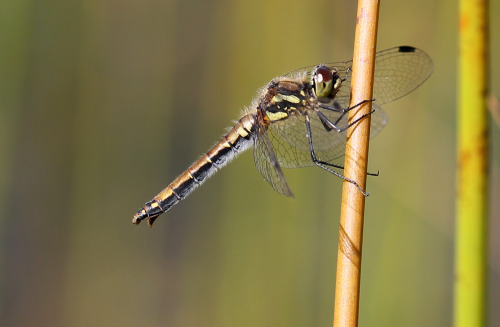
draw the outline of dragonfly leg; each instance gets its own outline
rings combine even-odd
[[[370,100],[364,100],[350,108],[344,109],[340,106],[338,102],[334,102],[334,106],[330,106],[322,104],[318,105],[324,109],[336,112],[342,112],[339,118],[333,123],[325,115],[318,111],[318,115],[320,118],[320,120],[328,131],[334,129],[338,132],[342,132],[351,126],[359,121],[366,116],[373,113],[376,110],[373,110],[369,113],[362,116],[355,121],[344,128],[340,128],[337,130],[331,126],[337,126],[340,121],[345,115],[347,113],[351,110],[363,104],[371,101],[375,101],[375,99]],[[326,165],[340,169],[344,169],[344,167],[339,165],[335,165],[330,163],[325,163]],[[367,172],[367,175],[376,176],[380,175],[378,170],[377,173],[373,173]]]
[[[357,182],[335,171],[328,167],[329,166],[337,168],[342,168],[344,167],[334,165],[320,160],[317,158],[314,150],[314,146],[313,142],[309,116],[307,114],[305,119],[306,125],[307,135],[309,142],[310,152],[312,161],[318,166],[340,178],[351,183],[365,196],[369,196],[369,194],[362,189]]]
[[[351,67],[348,67],[346,70],[346,71],[344,78],[340,81],[344,82],[346,81],[351,71]]]
[[[344,169],[344,166],[340,165],[338,165],[326,162],[322,162],[322,164],[339,169]],[[367,175],[371,176],[375,176],[375,177],[379,176],[379,172],[378,169],[376,173],[367,172]]]
[[[338,103],[333,106],[329,106],[324,104],[320,104],[319,107],[331,111],[338,112],[342,112],[338,119],[334,122],[328,119],[325,115],[318,111],[317,112],[321,119],[324,125],[328,125],[329,128],[337,131],[338,132],[342,132],[346,130],[358,122],[363,118],[368,115],[372,114],[376,110],[372,110],[369,114],[365,114],[343,128],[338,128],[338,124],[345,116],[348,112],[368,102],[376,101],[372,99],[370,100],[364,100],[351,107],[345,109],[340,107]]]

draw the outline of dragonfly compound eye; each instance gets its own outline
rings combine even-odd
[[[328,67],[324,66],[318,66],[314,72],[313,79],[313,83],[315,91],[317,97],[327,97],[331,94],[333,87],[333,76],[332,72]]]

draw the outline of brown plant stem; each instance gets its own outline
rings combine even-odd
[[[365,196],[350,182],[344,180],[341,208],[335,298],[334,316],[333,327],[354,327],[358,325],[362,243]],[[374,63],[376,48],[376,42],[379,2],[372,0],[359,0],[353,59],[351,106],[358,104],[364,100],[372,99],[374,74]],[[344,173],[346,177],[357,182],[361,188],[365,190],[370,128],[370,115],[348,129],[345,159]],[[355,121],[359,117],[371,111],[371,102],[367,102],[349,113],[349,122]]]

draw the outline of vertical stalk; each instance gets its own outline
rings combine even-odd
[[[460,0],[459,35],[459,65],[458,104],[458,144],[457,163],[458,161],[456,236],[455,268],[456,272],[455,284],[454,327],[479,326],[486,326],[486,301],[487,279],[486,275],[487,259],[488,193],[488,153],[488,116],[486,104],[488,91],[487,76],[488,67],[487,42],[488,19],[487,0]]]
[[[362,244],[363,224],[365,196],[351,183],[344,180],[340,222],[335,298],[334,318],[333,327],[356,327],[358,323]],[[353,59],[351,106],[372,98],[373,91],[374,69],[379,2],[375,0],[359,0]],[[347,130],[347,139],[344,174],[348,178],[357,182],[361,188],[365,190],[369,139],[370,117],[369,115]],[[371,112],[371,102],[367,102],[349,113],[349,122],[355,121],[357,117]]]

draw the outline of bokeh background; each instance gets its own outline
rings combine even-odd
[[[211,146],[239,116],[244,107],[271,78],[303,66],[351,58],[357,2],[342,0],[331,1],[129,0],[1,0],[0,5],[0,326],[330,326],[332,321],[341,191],[341,181],[316,167],[284,171],[296,196],[291,200],[275,193],[255,170],[251,151],[242,155],[184,201],[157,220],[154,229],[130,224],[134,213]],[[360,316],[361,326],[450,326],[452,322],[454,241],[457,3],[449,0],[381,1],[378,50],[409,44],[426,50],[436,63],[434,75],[413,94],[384,107],[391,121],[370,145],[370,170],[380,170],[380,177],[369,177],[365,225]],[[498,125],[492,124],[490,298],[490,326],[500,326],[500,244],[500,158]],[[491,91],[500,96],[500,3],[491,1]]]

